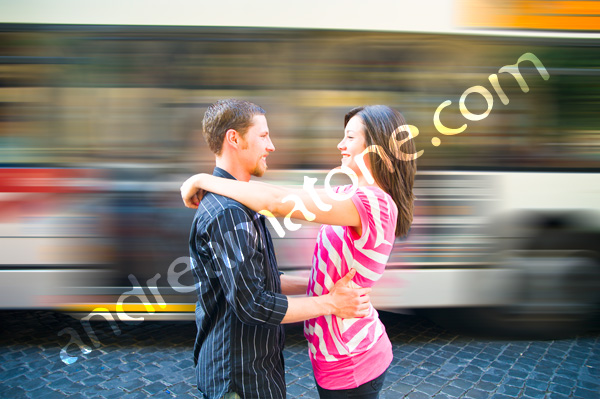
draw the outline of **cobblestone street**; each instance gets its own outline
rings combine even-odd
[[[94,343],[80,322],[65,315],[42,311],[0,312],[0,398],[172,398],[197,398],[191,355],[195,330],[194,322],[144,322],[135,326],[118,323],[116,331],[106,322],[92,324],[98,340]],[[575,398],[600,399],[600,332],[592,332],[575,338],[551,341],[511,341],[472,337],[449,332],[427,320],[416,316],[397,315],[382,312],[381,316],[394,346],[394,360],[388,372],[382,398],[493,398],[498,399],[521,398]],[[318,398],[316,391],[301,325],[287,326],[287,347],[285,351],[288,398]],[[84,344],[89,352],[82,355]],[[61,355],[61,349],[68,347],[68,351]]]

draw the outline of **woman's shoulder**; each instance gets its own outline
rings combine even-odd
[[[394,203],[392,197],[384,190],[378,186],[361,186],[357,188],[355,195],[362,196],[362,197],[367,196],[365,197],[375,198],[380,201],[390,202]]]
[[[388,193],[376,185],[368,186],[360,186],[350,184],[344,185],[334,187],[333,190],[336,193],[348,193],[354,191],[353,195],[362,194],[364,195],[365,193],[370,192],[379,197],[390,197]]]
[[[380,211],[390,215],[390,219],[395,219],[398,211],[397,206],[390,194],[378,186],[360,186],[355,193],[363,203],[368,203],[371,208],[376,204]]]
[[[357,202],[369,205],[369,209],[374,203],[378,203],[379,208],[387,208],[397,212],[397,206],[390,194],[378,186],[375,185],[371,186],[357,186],[349,184],[349,185],[338,186],[333,189],[336,194],[348,194],[352,193],[351,197],[356,205]]]

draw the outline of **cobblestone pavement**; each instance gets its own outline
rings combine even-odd
[[[0,398],[173,398],[197,397],[191,356],[195,327],[194,322],[143,322],[136,326],[119,323],[114,331],[107,322],[91,324],[97,337],[96,346],[80,322],[62,314],[44,311],[26,312],[0,312]],[[394,360],[387,376],[382,398],[491,398],[498,399],[521,398],[600,398],[600,332],[593,332],[570,339],[550,341],[511,341],[477,338],[451,333],[421,317],[380,313],[394,347]],[[287,326],[287,347],[285,351],[288,398],[317,398],[301,325]],[[64,358],[71,357],[71,365],[60,360],[62,348],[67,348]],[[90,351],[84,356],[79,348],[86,344]],[[83,343],[76,343],[77,335]]]

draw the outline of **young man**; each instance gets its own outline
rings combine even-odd
[[[271,238],[265,223],[265,217],[226,197],[207,192],[199,203],[190,234],[190,252],[199,300],[196,309],[197,335],[194,350],[198,388],[205,398],[281,399],[286,397],[285,375],[282,353],[284,342],[283,323],[291,323],[331,314],[344,318],[367,316],[369,308],[368,289],[350,289],[349,283],[354,274],[353,270],[335,285],[329,294],[318,297],[288,297],[284,295],[306,294],[307,280],[279,274]],[[221,177],[249,181],[251,176],[261,177],[267,169],[266,157],[275,149],[271,141],[264,110],[253,103],[231,99],[219,101],[209,107],[203,119],[203,132],[208,145],[217,158],[213,174]],[[181,193],[188,191],[185,182]]]

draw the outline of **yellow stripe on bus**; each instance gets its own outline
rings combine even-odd
[[[143,312],[148,313],[157,312],[155,313],[164,312],[194,312],[196,305],[194,304],[168,304],[164,307],[154,304],[145,305],[143,304],[123,304],[121,307],[114,303],[97,304],[87,303],[83,303],[81,304],[70,304],[57,307],[57,310],[68,312],[93,312],[97,309],[102,309],[102,312],[108,311],[117,313],[122,312],[130,313],[138,312],[136,313]]]

